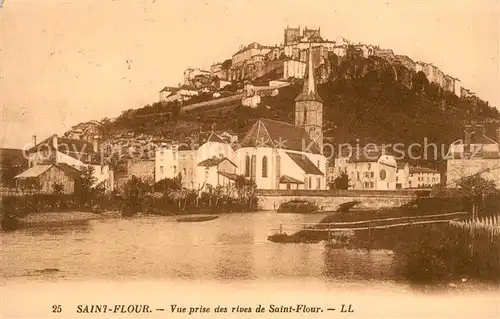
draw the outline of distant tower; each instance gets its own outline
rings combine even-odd
[[[308,133],[312,140],[316,141],[322,153],[323,147],[322,116],[323,116],[323,101],[317,92],[314,76],[314,72],[312,60],[312,49],[310,45],[308,52],[308,57],[307,68],[302,91],[295,100],[295,125],[299,127],[303,127]]]
[[[303,31],[303,37],[316,36],[320,37],[320,28],[316,29],[308,29],[307,26],[306,26]]]
[[[287,27],[284,31],[284,44],[286,45],[294,42],[298,42],[298,41],[300,38],[300,27],[296,28],[289,28],[287,25]]]

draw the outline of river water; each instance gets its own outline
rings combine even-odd
[[[478,318],[478,311],[467,306],[474,299],[482,314],[495,318],[498,313],[497,295],[455,295],[451,297],[418,298],[410,284],[398,277],[398,262],[392,251],[331,249],[322,244],[281,244],[269,242],[266,238],[281,224],[317,223],[325,215],[278,214],[273,211],[241,214],[224,214],[212,221],[188,223],[178,223],[175,217],[145,217],[126,219],[104,219],[91,221],[86,225],[27,229],[0,234],[1,244],[0,311],[8,317],[47,318],[52,316],[52,306],[61,305],[66,315],[57,318],[81,317],[76,312],[77,304],[126,303],[145,303],[166,309],[173,303],[186,306],[207,305],[213,308],[219,305],[243,305],[254,307],[258,304],[281,303],[302,303],[324,307],[341,307],[340,303],[353,303],[360,318],[376,317],[380,318],[423,317],[434,316],[439,306],[443,309],[441,314],[450,317]],[[154,317],[163,318],[168,314],[156,313]]]

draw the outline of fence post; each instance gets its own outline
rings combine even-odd
[[[369,240],[368,245],[368,251],[372,250],[371,249],[372,240],[371,233],[371,219],[368,224],[368,236],[369,234],[368,242]]]
[[[328,223],[328,243],[331,244],[331,232],[330,234],[331,228],[331,223]]]

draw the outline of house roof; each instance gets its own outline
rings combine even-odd
[[[218,174],[234,181],[239,180],[237,179],[241,177],[242,176],[235,173],[226,172],[222,171],[218,171]],[[249,179],[245,178],[243,178],[245,184],[249,185],[251,182]]]
[[[79,179],[81,174],[79,170],[72,166],[68,164],[64,163],[59,163],[55,165],[55,166],[59,168],[69,175],[71,177],[77,179],[78,177]]]
[[[213,156],[215,157],[204,160],[199,163],[198,162],[198,166],[210,167],[217,166],[221,163],[226,160],[234,166],[236,167],[236,164],[230,160],[226,157],[222,157],[222,158]]]
[[[426,173],[429,174],[439,174],[439,172],[435,170],[429,168],[423,167],[416,167],[410,166],[409,170],[410,174]]]
[[[303,148],[303,143],[309,151],[315,154],[321,154],[320,149],[317,143],[312,140],[304,128],[298,127],[288,123],[269,119],[259,119],[248,132],[241,142],[240,147],[268,147],[300,151],[305,151]]]
[[[77,169],[65,163],[60,163],[56,164],[46,164],[36,165],[26,170],[15,177],[15,179],[21,179],[36,178],[40,176],[46,172],[52,167],[56,167],[60,169],[66,173],[66,174],[75,179],[80,177],[80,171]]]
[[[160,93],[163,92],[174,92],[174,93],[178,91],[179,89],[175,87],[167,86],[163,88],[160,92]]]
[[[351,148],[345,148],[341,150],[341,157],[347,157],[349,162],[355,163],[360,162],[377,162],[381,156],[387,152],[383,150],[382,146],[369,147],[363,146],[365,147]]]
[[[182,90],[186,90],[197,91],[197,90],[193,85],[189,85],[185,84],[183,85],[182,85],[177,89]]]
[[[53,165],[36,165],[15,176],[15,179],[20,179],[35,178],[41,175],[50,169]]]
[[[283,175],[282,177],[281,175],[279,182],[283,184],[304,184],[304,182],[296,179],[287,175]]]
[[[256,42],[253,42],[251,43],[237,51],[233,56],[245,51],[249,49],[261,49],[266,48],[266,47]]]
[[[311,160],[306,156],[307,155],[288,152],[285,153],[307,174],[320,175],[324,175],[315,164],[311,162]]]

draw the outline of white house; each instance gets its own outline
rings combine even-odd
[[[178,169],[179,166],[178,161],[178,153],[177,146],[164,144],[162,144],[156,149],[155,158],[155,182],[159,181],[166,178],[173,178],[177,177],[179,172]]]
[[[430,188],[435,185],[439,185],[441,181],[440,172],[429,168],[421,167],[416,167],[410,166],[409,169],[408,184],[408,188]]]
[[[184,101],[188,100],[194,96],[200,95],[198,91],[194,86],[190,85],[183,85],[177,88],[168,86],[161,90],[159,94],[159,101],[162,102],[180,101]]]
[[[342,152],[335,160],[336,173],[340,175],[343,172],[347,174],[349,178],[350,188],[355,189],[380,190],[396,190],[397,164],[393,155],[387,153],[382,147],[374,145],[371,148],[369,144],[367,146],[352,149],[352,150],[345,148]]]
[[[451,187],[455,187],[457,181],[466,176],[478,175],[484,178],[495,182],[500,188],[500,148],[498,142],[487,136],[484,125],[478,124],[474,128],[470,125],[466,125],[465,130],[465,139],[455,141],[450,145],[446,159],[447,159],[446,185]],[[500,130],[496,130],[497,140],[500,140]]]
[[[396,181],[396,189],[402,189],[409,188],[408,184],[410,171],[410,166],[408,163],[404,162],[399,162],[398,160],[397,164]]]
[[[306,63],[299,60],[295,60],[291,59],[289,60],[285,60],[283,63],[284,68],[283,75],[284,79],[295,78],[299,79],[303,79],[305,74],[306,67]]]

